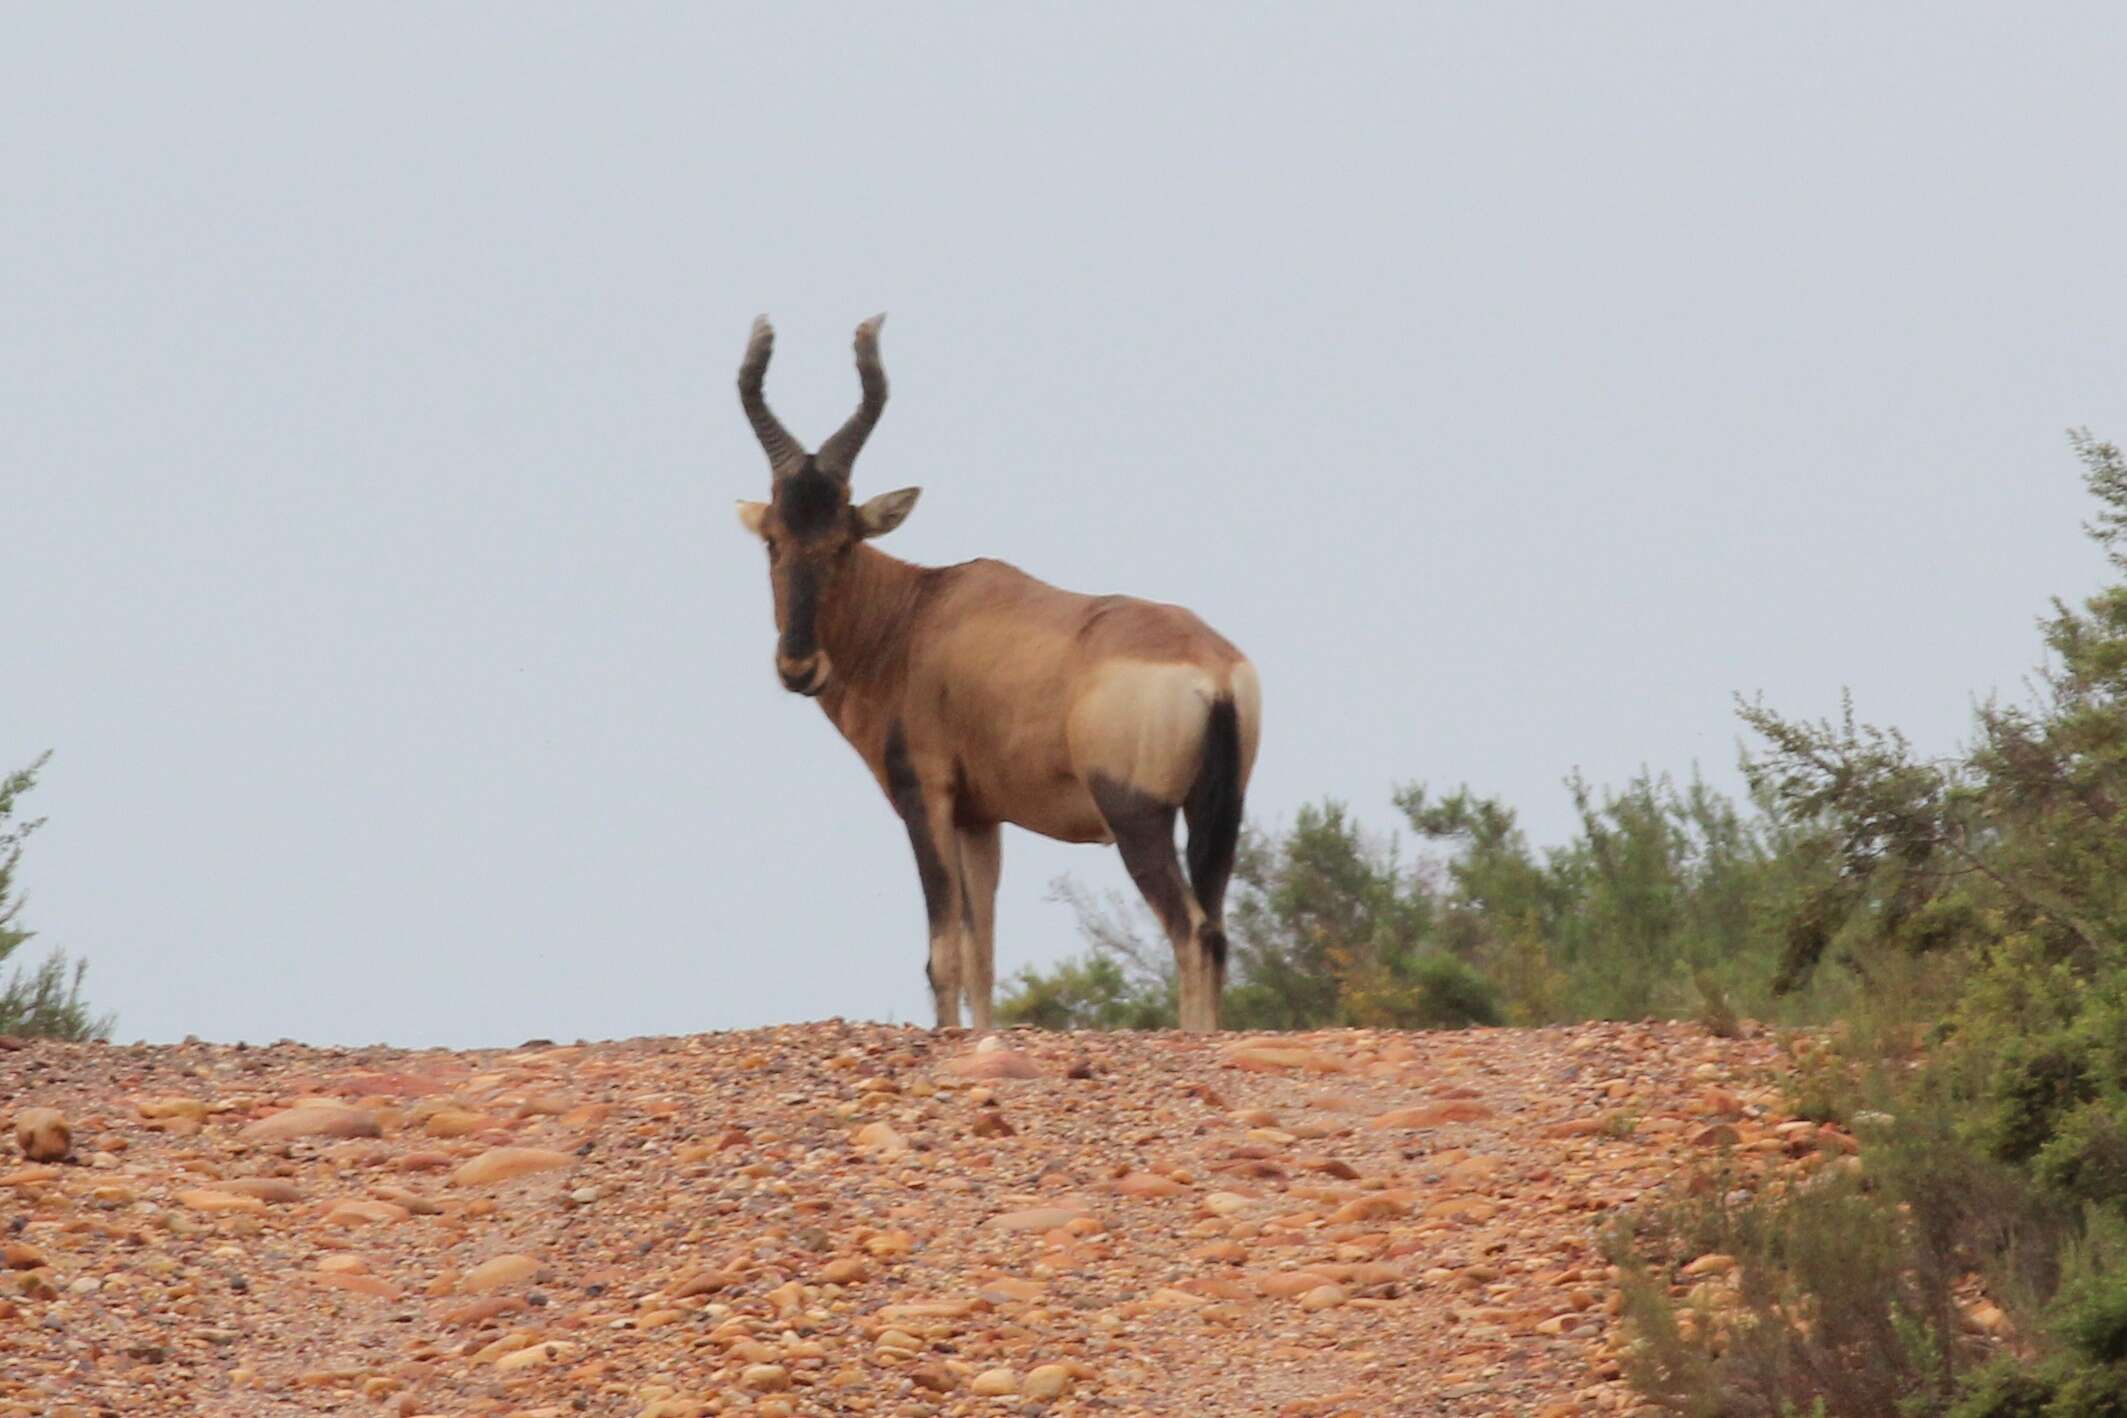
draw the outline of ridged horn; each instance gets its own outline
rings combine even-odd
[[[796,471],[805,457],[804,449],[787,431],[768,407],[762,393],[762,380],[773,350],[774,333],[766,315],[755,318],[739,371],[738,384],[742,405],[770,463],[773,475],[780,477]]]
[[[878,353],[878,332],[885,318],[883,312],[857,326],[853,343],[862,387],[861,404],[839,430],[820,446],[816,456],[816,464],[845,483],[849,481],[853,464],[881,414],[887,397],[887,382]]]

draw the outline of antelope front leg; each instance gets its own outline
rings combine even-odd
[[[949,804],[935,800],[909,820],[909,831],[925,899],[930,947],[926,969],[934,997],[936,1028],[957,1028],[960,1024],[960,1002],[963,986],[963,963],[969,934],[957,839],[952,827]]]
[[[966,930],[958,839],[953,827],[950,799],[944,792],[927,788],[912,768],[905,753],[890,753],[888,761],[891,797],[907,828],[924,896],[929,932],[929,949],[926,971],[934,997],[936,1028],[959,1028],[963,941]]]

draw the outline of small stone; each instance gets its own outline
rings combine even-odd
[[[1408,1215],[1415,1201],[1411,1193],[1377,1192],[1356,1199],[1338,1208],[1329,1218],[1333,1223],[1344,1224],[1393,1218]]]
[[[181,1205],[193,1210],[210,1213],[263,1212],[266,1204],[259,1198],[216,1189],[189,1189],[176,1193],[175,1200]]]
[[[871,1267],[866,1260],[856,1257],[845,1257],[831,1262],[821,1269],[819,1276],[821,1283],[848,1285],[862,1282],[870,1277]]]
[[[990,1080],[1040,1078],[1044,1072],[1041,1065],[1028,1056],[1000,1045],[994,1048],[978,1048],[975,1052],[949,1060],[942,1067],[944,1071],[963,1078]],[[992,1044],[993,1039],[984,1039],[984,1045]]]
[[[1304,1296],[1308,1293],[1335,1284],[1330,1278],[1310,1271],[1276,1273],[1263,1277],[1257,1284],[1264,1296],[1272,1298],[1291,1298]]]
[[[459,1288],[468,1293],[485,1293],[510,1287],[527,1281],[537,1274],[541,1264],[535,1258],[518,1252],[494,1257],[472,1268],[460,1279]]]
[[[1167,1177],[1155,1173],[1141,1172],[1131,1172],[1116,1180],[1112,1185],[1112,1190],[1121,1195],[1135,1197],[1164,1197],[1182,1194],[1190,1190]]]
[[[572,1154],[539,1148],[503,1146],[490,1149],[456,1167],[450,1179],[454,1185],[467,1186],[487,1185],[541,1172],[569,1167],[577,1160]]]
[[[209,1109],[204,1101],[188,1097],[174,1096],[165,1098],[145,1099],[137,1103],[137,1110],[143,1119],[152,1120],[179,1118],[204,1119]]]
[[[1006,1212],[993,1216],[984,1224],[991,1229],[1009,1232],[1038,1232],[1060,1229],[1086,1214],[1082,1209],[1058,1207],[1039,1207]]]
[[[443,1214],[443,1207],[432,1199],[407,1189],[391,1185],[379,1185],[371,1189],[377,1199],[395,1204],[403,1208],[410,1214],[427,1216]]]
[[[46,1267],[50,1263],[45,1255],[35,1247],[18,1242],[7,1242],[0,1250],[0,1263],[4,1263],[5,1268],[12,1270],[30,1271]]]
[[[571,1353],[576,1346],[566,1343],[552,1341],[532,1344],[502,1356],[495,1361],[495,1370],[499,1373],[510,1373],[553,1364]]]
[[[71,1130],[65,1118],[58,1110],[47,1107],[33,1107],[21,1110],[15,1116],[14,1136],[17,1146],[28,1161],[35,1163],[59,1162],[70,1154],[72,1143]]]
[[[791,1380],[786,1368],[777,1364],[752,1364],[743,1369],[739,1380],[742,1387],[758,1392],[780,1392],[791,1388]]]
[[[1424,1213],[1427,1217],[1443,1219],[1461,1219],[1481,1224],[1496,1215],[1499,1209],[1497,1205],[1481,1198],[1467,1196],[1447,1199],[1427,1205]]]
[[[1060,1397],[1069,1390],[1073,1378],[1071,1369],[1061,1364],[1045,1364],[1028,1372],[1021,1389],[1026,1397],[1038,1400],[1050,1400]]]
[[[1344,1061],[1318,1051],[1295,1047],[1268,1045],[1246,1045],[1225,1053],[1224,1060],[1228,1066],[1247,1071],[1265,1072],[1292,1071],[1327,1073],[1341,1073],[1348,1070]]]
[[[457,1308],[445,1314],[441,1322],[446,1328],[461,1328],[481,1324],[486,1321],[524,1308],[524,1301],[515,1297],[491,1296]]]
[[[868,1254],[881,1259],[890,1259],[908,1256],[914,1249],[914,1237],[905,1230],[897,1229],[872,1236],[865,1241],[863,1247]]]
[[[314,1137],[349,1139],[381,1136],[381,1127],[374,1113],[331,1103],[319,1102],[301,1104],[247,1124],[237,1135],[246,1141],[267,1141]]]
[[[467,1136],[497,1126],[497,1120],[489,1116],[459,1109],[444,1109],[429,1116],[423,1125],[423,1130],[428,1136],[445,1139]]]
[[[741,1283],[745,1277],[737,1273],[717,1270],[690,1271],[662,1292],[669,1298],[678,1299],[715,1293]]]
[[[1451,1100],[1417,1107],[1395,1110],[1373,1119],[1368,1126],[1375,1130],[1433,1127],[1451,1123],[1483,1121],[1494,1116],[1493,1110],[1483,1104],[1469,1100]]]
[[[1341,1286],[1332,1283],[1322,1285],[1307,1291],[1300,1296],[1299,1302],[1302,1309],[1311,1312],[1317,1312],[1342,1306],[1348,1297]]]
[[[23,1168],[0,1176],[0,1187],[18,1188],[34,1186],[61,1178],[64,1174],[63,1169],[54,1166],[42,1165]]]
[[[401,1297],[397,1288],[381,1278],[369,1275],[326,1272],[317,1274],[314,1278],[320,1283],[335,1288],[394,1302]]]
[[[1502,1165],[1499,1158],[1488,1156],[1469,1157],[1449,1167],[1443,1175],[1443,1181],[1448,1185],[1456,1187],[1473,1187],[1484,1183]]]
[[[891,1126],[883,1122],[871,1122],[857,1130],[852,1143],[858,1151],[883,1159],[895,1158],[905,1154],[910,1150],[907,1140]]]
[[[406,1219],[410,1213],[405,1208],[390,1202],[357,1199],[344,1201],[333,1206],[324,1217],[325,1224],[346,1228],[374,1224],[392,1224]]]
[[[957,1383],[952,1373],[940,1364],[923,1364],[908,1370],[908,1376],[916,1386],[931,1392],[946,1393],[952,1392]]]
[[[1021,1384],[1019,1375],[1011,1368],[994,1368],[978,1373],[969,1385],[970,1392],[978,1396],[997,1397],[1016,1395],[1020,1390]]]
[[[263,1202],[281,1204],[303,1200],[303,1192],[293,1184],[280,1178],[238,1178],[215,1183],[208,1189],[257,1199]]]

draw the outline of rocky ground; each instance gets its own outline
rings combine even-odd
[[[1594,1240],[1616,1209],[1713,1166],[1809,1166],[1852,1150],[1850,1138],[1779,1114],[1779,1048],[1765,1035],[1724,1040],[1687,1024],[1423,1033],[1341,1031],[1307,1035],[972,1035],[834,1022],[753,1032],[490,1051],[32,1044],[0,1051],[0,1220],[0,1414],[195,1414],[976,1414],[1562,1415],[1630,1410],[1637,1400],[1618,1378],[1615,1289]]]

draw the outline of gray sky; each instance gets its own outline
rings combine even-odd
[[[1515,803],[1539,843],[1568,831],[1567,772],[1618,784],[1643,763],[1736,786],[1734,690],[1817,715],[1849,684],[1863,715],[1949,748],[1975,693],[2028,671],[2046,598],[2101,583],[2066,426],[2125,438],[2127,20],[2115,6],[1139,6],[10,6],[0,66],[1,769],[53,747],[24,876],[37,943],[83,954],[121,1037],[476,1044],[685,1031],[834,1016],[928,1020],[921,899],[901,827],[819,709],[776,684],[765,564],[730,512],[768,484],[732,386],[749,319],[769,311],[781,336],[768,391],[785,423],[813,443],[855,406],[849,330],[880,309],[893,398],[856,471],[860,495],[919,482],[926,496],[888,549],[929,564],[995,554],[1063,586],[1186,601],[1254,657],[1265,681],[1265,738],[1250,809],[1267,826],[1327,793],[1386,830],[1395,783],[1469,784]],[[1006,835],[999,974],[1078,948],[1051,878],[1126,886],[1114,854],[1013,833]]]

